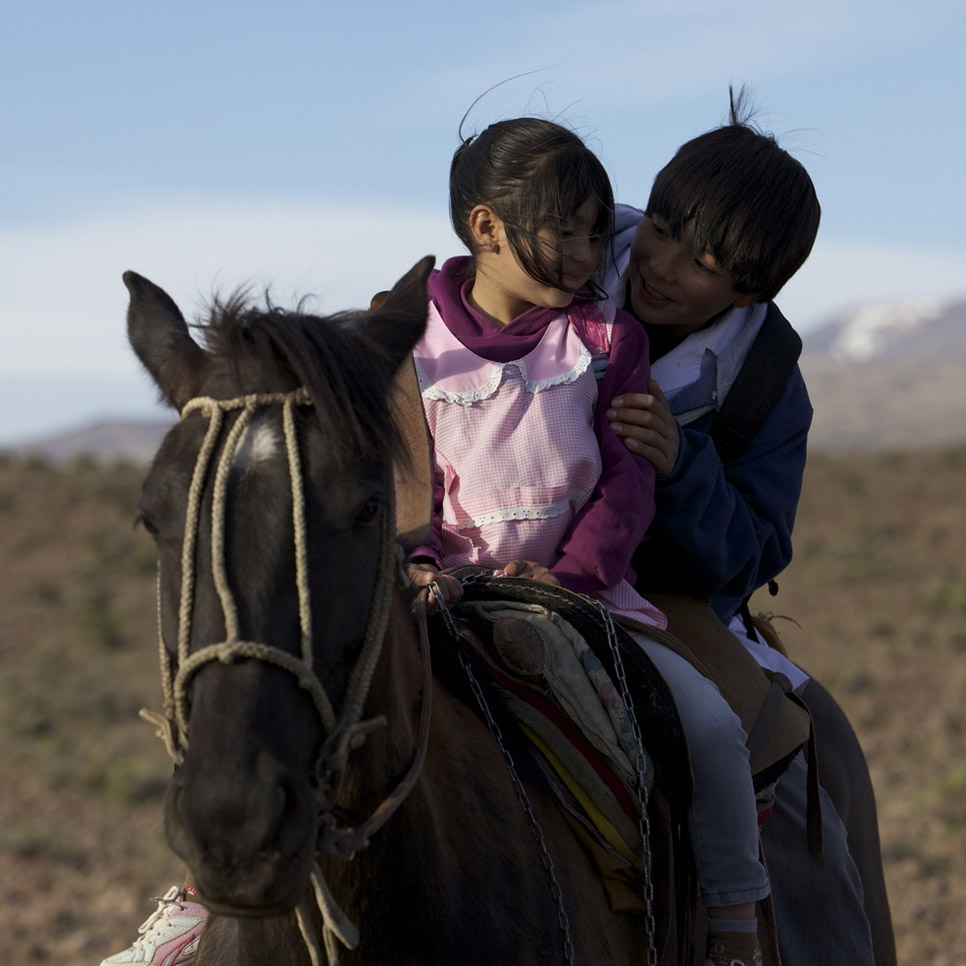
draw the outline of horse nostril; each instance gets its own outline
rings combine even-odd
[[[301,783],[283,779],[279,783],[275,792],[277,824],[275,830],[276,841],[270,843],[284,852],[297,849],[304,838],[305,830],[304,825],[311,817],[309,806],[310,797],[307,788]]]
[[[289,794],[284,783],[280,782],[276,787],[273,795],[274,803],[272,814],[272,820],[266,829],[265,848],[277,846],[277,839],[281,837],[281,831],[284,827],[286,820],[286,814],[289,804]]]
[[[164,820],[166,836],[172,850],[187,861],[204,852],[204,844],[189,831],[189,825],[184,810],[184,788],[182,782],[177,775],[169,786],[165,797]]]

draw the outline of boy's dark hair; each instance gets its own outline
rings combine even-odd
[[[751,127],[744,89],[730,92],[730,123],[701,135],[683,145],[655,179],[647,205],[647,214],[662,218],[676,239],[689,221],[696,250],[710,252],[718,263],[730,273],[735,289],[744,294],[756,294],[761,301],[771,300],[802,265],[812,249],[820,221],[820,207],[811,179],[803,165],[781,148],[774,137]]]
[[[481,203],[490,206],[505,224],[508,241],[528,276],[556,288],[563,288],[560,222],[572,216],[590,197],[599,202],[599,211],[591,234],[605,236],[610,232],[614,206],[612,188],[603,165],[575,133],[557,124],[540,118],[527,117],[495,122],[478,135],[465,139],[453,156],[450,172],[450,214],[454,231],[472,254],[476,252],[468,221],[471,210]],[[556,258],[538,243],[537,232],[546,228],[557,235]]]

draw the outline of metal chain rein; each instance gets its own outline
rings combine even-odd
[[[545,838],[512,756],[503,739],[502,732],[494,716],[480,684],[475,675],[464,650],[459,648],[459,659],[484,718],[502,753],[521,805],[529,821],[540,850],[542,863],[546,872],[557,911],[558,923],[562,936],[564,962],[570,966],[575,963],[575,952],[571,936],[569,922],[563,899],[563,894]],[[435,600],[448,631],[455,640],[459,641],[459,633],[455,620],[446,605],[435,582],[431,582],[428,587]]]

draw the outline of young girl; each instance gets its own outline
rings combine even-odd
[[[663,628],[664,616],[633,589],[630,561],[654,514],[654,466],[630,452],[611,431],[605,418],[612,398],[626,392],[643,392],[648,380],[647,344],[642,326],[621,310],[596,304],[588,286],[602,258],[601,236],[607,237],[613,212],[612,190],[600,162],[573,133],[544,120],[525,118],[497,123],[459,146],[450,169],[450,204],[453,227],[472,255],[447,261],[429,282],[431,301],[427,332],[413,353],[436,460],[434,527],[426,544],[414,553],[409,575],[420,586],[435,580],[447,603],[460,597],[460,584],[438,570],[472,562],[597,597],[614,611]],[[677,654],[641,635],[638,639],[668,683],[680,709],[695,772],[695,793],[689,818],[699,881],[712,923],[708,962],[730,966],[760,962],[753,903],[769,894],[767,875],[759,860],[757,818],[744,731],[714,685]],[[607,356],[606,369],[596,378],[593,354]]]

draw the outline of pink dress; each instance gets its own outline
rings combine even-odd
[[[438,562],[442,568],[472,563],[499,569],[513,559],[532,560],[552,569],[568,555],[564,549],[570,541],[582,542],[575,521],[591,517],[592,504],[605,497],[597,490],[604,469],[599,438],[598,383],[591,365],[593,333],[613,329],[614,309],[607,318],[596,303],[578,302],[552,316],[535,346],[519,358],[504,362],[491,361],[469,350],[449,328],[432,303],[426,333],[413,352],[428,425],[434,442],[437,477]],[[628,580],[630,555],[642,535],[632,524],[627,534],[612,534],[632,540],[626,548],[601,547],[601,572],[594,594],[612,610],[661,627],[667,624],[662,614],[635,591]],[[623,506],[617,515],[637,516],[633,506]],[[561,581],[566,587],[568,566],[562,566]],[[598,534],[588,522],[588,533]]]

